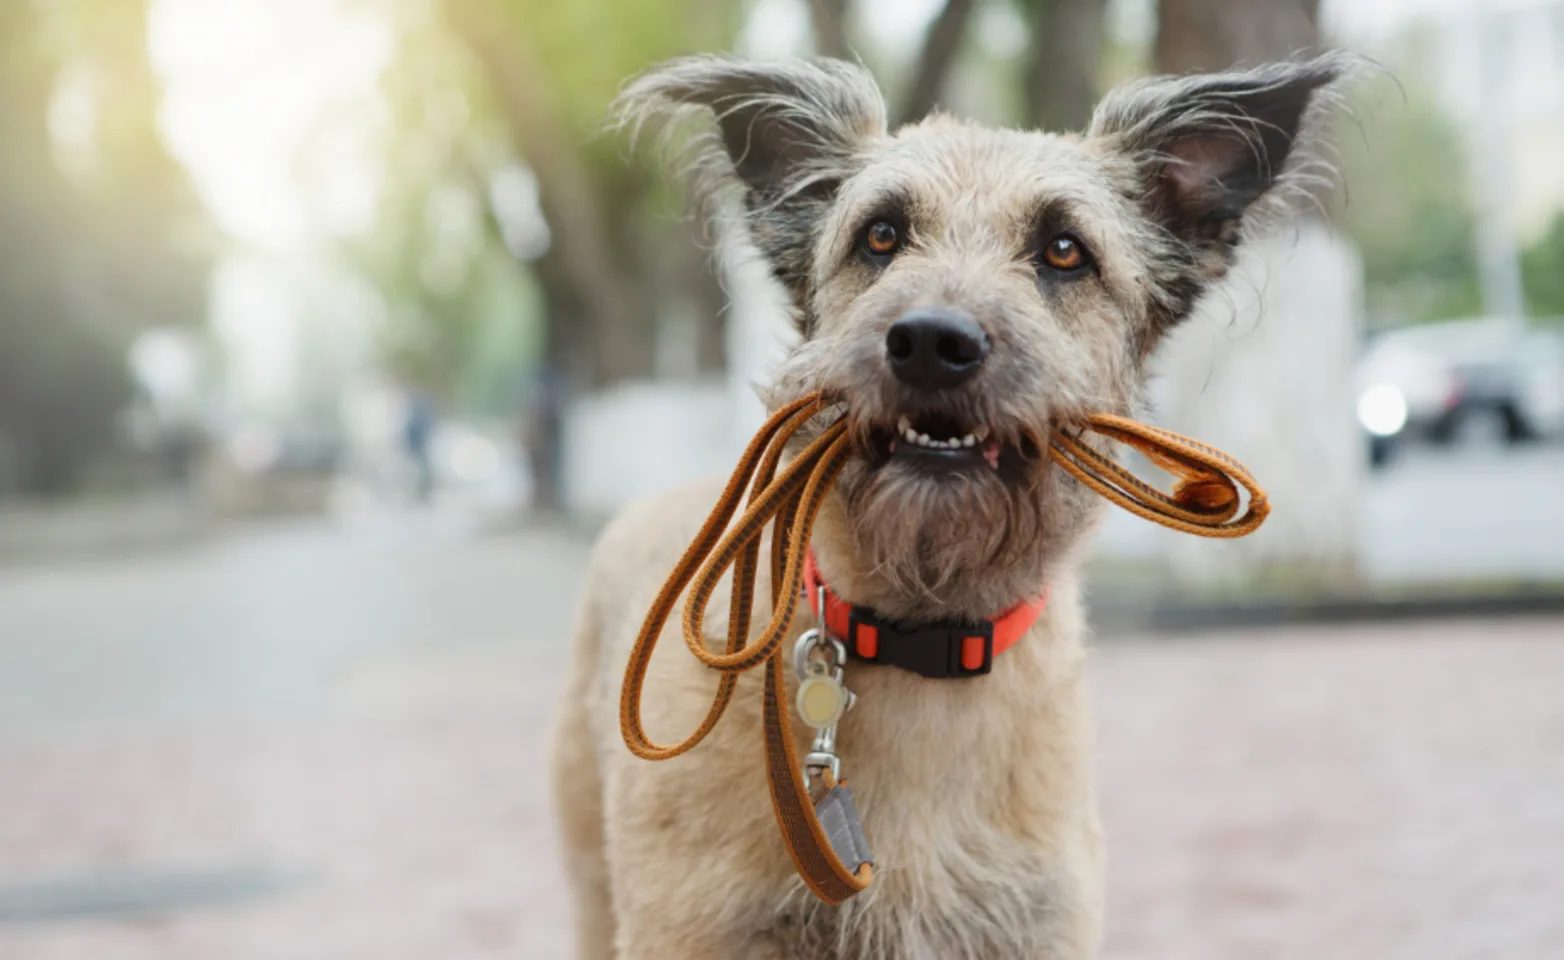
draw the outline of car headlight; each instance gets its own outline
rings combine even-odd
[[[1360,395],[1357,406],[1358,419],[1364,428],[1373,435],[1384,437],[1392,436],[1403,430],[1408,418],[1408,409],[1405,396],[1399,388],[1388,384],[1381,384],[1369,388]]]

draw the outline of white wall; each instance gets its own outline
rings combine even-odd
[[[1353,246],[1322,221],[1307,217],[1297,227],[1247,245],[1232,276],[1163,347],[1156,360],[1151,420],[1223,449],[1247,465],[1270,495],[1272,514],[1260,531],[1238,541],[1206,540],[1164,530],[1127,514],[1112,517],[1100,543],[1103,553],[1159,558],[1179,580],[1238,579],[1263,565],[1314,566],[1334,571],[1350,570],[1354,562],[1367,448],[1355,420],[1352,375],[1361,324],[1361,261]]]

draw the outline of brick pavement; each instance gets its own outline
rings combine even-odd
[[[1247,636],[1130,639],[1103,644],[1096,655],[1102,786],[1111,853],[1108,957],[1118,960],[1558,958],[1564,950],[1564,619],[1276,630]],[[154,916],[0,925],[0,956],[8,960],[472,960],[567,957],[564,898],[539,769],[540,740],[558,666],[507,648],[374,661],[341,678],[338,709],[309,717],[121,727],[11,739],[0,748],[0,885],[117,865],[264,865],[299,877],[298,884],[253,902]]]

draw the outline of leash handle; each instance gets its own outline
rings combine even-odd
[[[1086,486],[1130,512],[1177,531],[1210,538],[1237,538],[1251,533],[1263,523],[1271,510],[1264,490],[1244,466],[1224,452],[1183,435],[1112,414],[1094,414],[1074,434],[1056,430],[1049,445],[1050,458]],[[1086,430],[1133,447],[1177,479],[1172,497],[1151,486],[1107,455],[1087,445],[1083,436]],[[1250,498],[1244,514],[1234,519],[1240,503],[1240,486]]]
[[[785,467],[779,468],[785,449],[802,428],[829,406],[823,394],[811,393],[777,410],[750,442],[713,509],[663,585],[648,612],[628,658],[620,702],[621,735],[632,754],[646,760],[666,760],[691,750],[710,733],[729,705],[739,674],[764,664],[763,729],[767,776],[775,815],[794,866],[811,891],[828,904],[840,904],[869,886],[874,871],[849,791],[826,770],[823,794],[815,801],[804,776],[787,711],[786,658],[782,644],[794,622],[812,530],[827,493],[851,453],[845,416],[830,424]],[[1219,450],[1174,433],[1114,415],[1098,413],[1072,432],[1054,431],[1048,456],[1082,483],[1131,512],[1171,528],[1207,537],[1239,537],[1255,530],[1270,511],[1263,490],[1243,466]],[[678,599],[688,586],[681,633],[691,654],[720,675],[710,708],[699,726],[686,739],[667,746],[653,743],[644,730],[641,707],[649,661]],[[1084,440],[1087,430],[1134,447],[1178,479],[1171,496],[1144,482]],[[761,540],[767,524],[773,526],[770,569],[772,616],[753,643],[748,638]],[[706,608],[727,568],[733,567],[728,633],[723,653],[708,650],[703,629]],[[1249,493],[1248,509],[1239,518],[1240,486]],[[732,522],[747,488],[749,493],[743,514]]]

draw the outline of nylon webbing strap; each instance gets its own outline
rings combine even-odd
[[[821,394],[809,394],[779,409],[751,440],[713,510],[658,592],[632,648],[621,693],[621,735],[634,756],[661,761],[689,751],[708,735],[728,707],[739,673],[766,664],[763,698],[764,753],[775,815],[794,865],[813,893],[830,904],[840,903],[869,886],[873,871],[848,793],[826,772],[821,797],[812,798],[800,763],[787,710],[785,639],[792,627],[803,580],[803,565],[814,523],[828,491],[851,453],[846,418],[840,414],[785,467],[780,466],[785,447],[804,426],[832,406]],[[1056,432],[1049,447],[1050,458],[1091,489],[1136,514],[1175,529],[1208,537],[1240,537],[1261,525],[1269,509],[1264,494],[1245,468],[1221,452],[1183,436],[1105,413],[1092,416],[1080,427],[1133,446],[1179,479],[1172,496],[1150,486],[1073,435]],[[706,717],[686,739],[670,745],[652,743],[642,725],[641,704],[649,661],[676,601],[689,588],[681,627],[688,650],[720,676]],[[773,525],[770,577],[773,603],[770,620],[752,643],[748,639],[761,539],[767,524]],[[705,610],[727,568],[733,567],[728,633],[722,653],[708,649],[703,631]],[[841,839],[835,845],[817,810],[817,803],[829,814]],[[1236,519],[1241,487],[1249,493],[1248,510]],[[744,514],[733,520],[747,488]],[[838,852],[838,844],[848,850],[850,866]]]
[[[780,473],[775,472],[787,442],[825,406],[818,397],[807,397],[782,409],[768,421],[748,448],[716,507],[658,595],[633,648],[621,697],[621,729],[633,754],[651,760],[667,759],[689,750],[707,736],[730,702],[737,674],[765,663],[764,743],[773,809],[796,868],[814,893],[830,903],[839,903],[868,886],[873,867],[865,862],[850,869],[836,853],[813,807],[782,703],[786,702],[784,639],[791,627],[802,585],[802,567],[815,517],[849,452],[845,421],[834,422]],[[686,645],[697,658],[723,675],[706,718],[690,737],[671,746],[656,745],[646,736],[639,712],[649,658],[680,593],[694,579],[682,619]],[[754,643],[746,643],[761,535],[766,525],[775,520],[772,561],[773,607],[771,620]],[[727,567],[734,567],[728,637],[723,654],[708,651],[702,631],[705,609]],[[746,485],[751,489],[745,514],[724,534]]]
[[[1136,448],[1159,467],[1179,478],[1172,497],[1145,483],[1115,461],[1083,444],[1078,436],[1056,431],[1050,445],[1051,458],[1088,487],[1136,515],[1179,531],[1212,538],[1242,537],[1258,528],[1270,511],[1265,493],[1248,470],[1226,453],[1182,435],[1115,415],[1098,413],[1087,420],[1086,429]],[[1246,513],[1234,520],[1240,502],[1239,485],[1250,495]]]

